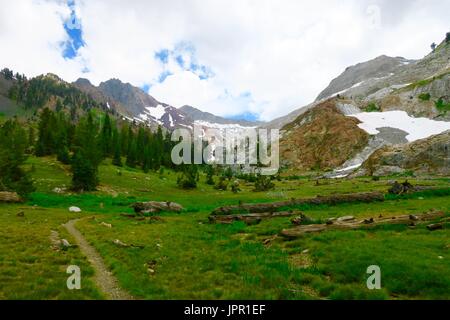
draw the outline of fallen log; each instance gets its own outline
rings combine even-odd
[[[309,233],[321,232],[331,230],[346,230],[370,228],[378,225],[387,224],[405,224],[418,223],[433,220],[444,217],[445,213],[442,211],[437,211],[428,213],[416,215],[404,215],[389,217],[373,218],[350,221],[339,221],[339,219],[335,220],[330,224],[322,224],[304,225],[282,230],[280,234],[286,238],[297,238]]]
[[[246,214],[224,215],[210,215],[208,220],[212,223],[223,223],[227,224],[236,221],[243,221],[247,223],[253,223],[259,220],[277,217],[287,217],[300,214],[298,212],[292,211],[286,211],[282,212],[276,212],[254,213]]]
[[[23,201],[19,195],[15,192],[0,192],[0,202],[13,203],[19,203]]]
[[[431,224],[427,226],[427,229],[431,231],[440,230],[438,229],[443,229],[444,224],[442,223],[439,223],[435,224]]]
[[[344,194],[324,196],[317,196],[316,198],[296,199],[292,199],[289,201],[283,201],[270,203],[252,204],[243,204],[235,206],[226,206],[215,209],[212,213],[212,215],[230,215],[234,214],[257,213],[274,212],[283,207],[307,204],[315,204],[317,205],[322,204],[333,205],[341,203],[358,202],[366,202],[384,201],[384,194],[380,192],[370,192],[366,193],[360,193]]]

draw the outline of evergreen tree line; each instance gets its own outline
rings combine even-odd
[[[58,160],[63,163],[71,165],[73,176],[72,186],[74,190],[94,191],[98,183],[98,166],[105,158],[111,158],[114,165],[120,167],[124,165],[134,168],[140,168],[145,172],[152,170],[158,170],[162,166],[169,168],[174,168],[170,156],[173,145],[169,133],[164,134],[160,127],[154,132],[142,125],[131,124],[125,121],[119,123],[111,118],[109,114],[105,114],[102,118],[94,116],[94,112],[89,112],[75,124],[64,112],[54,112],[45,107],[41,112],[38,124],[37,140],[34,144],[36,156],[43,156],[56,155]]]

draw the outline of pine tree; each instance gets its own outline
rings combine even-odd
[[[128,152],[128,141],[129,131],[130,129],[128,123],[125,122],[122,126],[120,132],[120,138],[121,152],[122,156],[127,156]]]
[[[55,145],[57,160],[65,164],[70,164],[70,157],[69,148],[68,133],[69,123],[66,119],[64,113],[58,113],[56,117],[58,118],[57,122],[56,131],[54,134],[55,138]]]
[[[214,174],[214,167],[211,165],[207,165],[206,168],[206,175],[207,173],[206,183],[209,185],[214,185],[215,183],[213,178]]]
[[[72,170],[73,174],[72,183],[72,188],[77,191],[94,191],[99,182],[98,177],[98,167],[101,161],[102,152],[99,148],[98,137],[98,127],[95,123],[92,114],[90,112],[85,118],[81,119],[76,129],[75,140],[75,152],[72,161]]]
[[[111,120],[108,114],[106,114],[105,117],[102,128],[100,136],[100,143],[103,155],[103,157],[106,157],[111,155],[113,150],[112,149],[112,127]]]
[[[136,140],[134,139],[131,140],[129,149],[126,162],[126,165],[132,168],[133,168],[136,166],[137,162],[137,149]]]
[[[24,197],[35,190],[34,189],[32,181],[28,174],[21,168],[26,159],[25,153],[27,146],[27,135],[21,124],[15,119],[13,120],[9,120],[0,127],[0,190],[14,191]]]
[[[114,127],[113,132],[112,145],[113,143],[114,152],[112,164],[119,167],[122,167],[121,150],[121,145],[118,131],[116,127]]]
[[[36,146],[36,156],[45,156],[50,155],[55,153],[55,141],[56,121],[54,113],[48,108],[44,108],[40,116],[40,120],[38,126],[38,140]]]

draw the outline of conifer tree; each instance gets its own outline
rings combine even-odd
[[[104,120],[100,136],[100,143],[102,151],[102,157],[106,157],[111,155],[113,150],[112,147],[112,127],[111,120],[108,114],[106,114]]]
[[[40,116],[40,120],[38,126],[38,139],[36,147],[36,156],[45,156],[50,155],[55,153],[55,141],[56,121],[54,113],[48,108],[44,108]]]
[[[0,127],[0,190],[7,191],[14,191],[24,197],[35,190],[34,189],[32,181],[28,174],[21,168],[26,159],[27,137],[26,133],[21,124],[15,119],[13,120],[9,120]]]
[[[81,119],[76,129],[75,138],[75,152],[72,161],[72,173],[73,171],[72,186],[75,191],[94,191],[99,182],[98,177],[98,167],[100,163],[102,154],[98,142],[98,127],[94,121],[92,114],[89,113],[85,118]]]
[[[126,165],[133,168],[136,166],[137,162],[137,149],[136,140],[133,138],[130,142],[130,144],[126,162]]]
[[[113,135],[112,142],[114,150],[113,161],[112,160],[113,165],[120,167],[122,167],[121,150],[121,145],[120,140],[119,133],[116,127],[114,127],[113,130]]]

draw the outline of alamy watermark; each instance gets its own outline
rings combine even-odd
[[[211,128],[207,128],[195,124],[193,130],[183,128],[174,130],[172,134],[172,141],[179,142],[172,150],[171,157],[173,163],[177,165],[186,164],[233,165],[241,165],[245,168],[257,167],[260,174],[265,175],[273,175],[277,173],[279,168],[279,130],[275,129],[239,128],[227,128],[223,129]]]
[[[81,288],[81,271],[79,266],[73,265],[71,265],[67,267],[66,272],[67,274],[71,274],[66,281],[67,287],[70,290],[80,290]]]
[[[367,274],[371,274],[370,275],[367,280],[366,283],[368,289],[371,290],[377,289],[377,290],[381,289],[381,268],[377,265],[372,265],[367,268]]]

